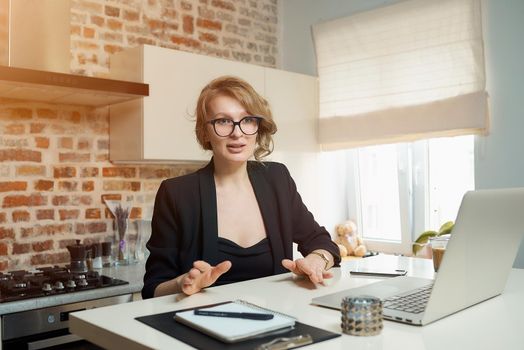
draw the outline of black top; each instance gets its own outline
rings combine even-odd
[[[218,239],[218,253],[221,260],[229,260],[233,264],[229,271],[224,274],[214,284],[219,285],[242,281],[273,275],[273,259],[269,242],[266,237],[254,245],[246,248],[240,246],[231,240],[220,237]]]
[[[147,245],[150,255],[147,261],[142,294],[143,298],[153,297],[156,286],[189,271],[196,260],[203,260],[213,265],[223,261],[218,248],[218,232],[216,194],[213,164],[212,160],[207,166],[194,173],[162,181],[156,197],[152,221],[152,235]],[[337,266],[340,261],[339,250],[324,227],[319,226],[302,201],[295,184],[286,167],[281,163],[249,161],[247,167],[248,173],[263,219],[272,256],[272,274],[288,272],[281,264],[282,258],[293,259],[292,243],[296,242],[301,253],[305,256],[315,249],[325,249],[333,255]]]

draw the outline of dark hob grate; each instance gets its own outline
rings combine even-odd
[[[128,284],[128,282],[107,276],[101,275],[96,271],[89,271],[85,273],[72,273],[67,266],[38,267],[35,271],[18,270],[5,273],[0,273],[0,303],[62,294],[107,287]]]

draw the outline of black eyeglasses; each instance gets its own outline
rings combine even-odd
[[[226,118],[219,118],[211,120],[207,122],[213,125],[214,130],[217,135],[221,137],[225,137],[229,136],[234,132],[235,126],[239,125],[240,131],[246,135],[252,135],[257,134],[260,122],[264,118],[257,116],[244,116],[240,121],[236,122],[230,119]]]

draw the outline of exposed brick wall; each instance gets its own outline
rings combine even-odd
[[[272,67],[277,65],[277,0],[72,0],[71,42],[72,56],[72,72],[89,75],[108,72],[109,56],[125,47],[131,47],[141,44],[147,44],[188,51]]]
[[[109,162],[109,125],[108,108],[93,108],[16,100],[0,99],[0,270],[11,270],[51,264],[62,264],[69,261],[69,253],[65,247],[76,239],[88,242],[108,240],[114,236],[113,220],[102,198],[128,201],[132,203],[131,217],[137,218],[150,216],[155,195],[161,180],[197,170],[197,165],[115,165]],[[91,75],[107,72],[109,55],[125,47],[144,43],[216,56],[268,66],[276,66],[277,44],[277,0],[73,0],[71,12],[71,71],[78,74]]]
[[[113,235],[112,218],[104,203],[103,198],[123,200],[132,202],[131,218],[138,218],[149,215],[156,191],[161,181],[165,178],[177,176],[195,170],[197,166],[180,165],[146,166],[113,165],[108,160],[108,108],[93,109],[86,107],[49,104],[15,100],[0,99],[0,269],[16,269],[36,265],[64,263],[70,259],[65,246],[77,239],[87,242],[109,240]]]

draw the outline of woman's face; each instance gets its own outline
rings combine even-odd
[[[257,134],[251,135],[246,135],[241,131],[239,126],[235,125],[233,132],[228,136],[219,136],[215,133],[212,123],[206,123],[206,138],[211,144],[214,157],[217,161],[234,162],[245,162],[253,156],[256,144]],[[222,118],[231,120],[237,122],[249,114],[237,100],[231,97],[223,95],[218,95],[211,100],[208,105],[210,112],[207,121]]]

